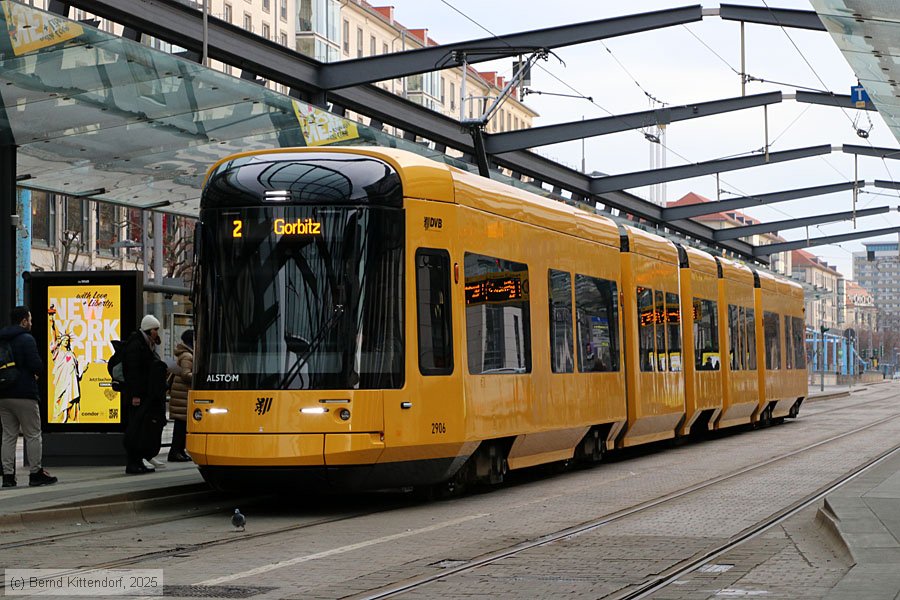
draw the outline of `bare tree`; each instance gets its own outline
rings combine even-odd
[[[54,261],[54,269],[58,271],[66,271],[75,270],[75,265],[81,254],[81,242],[82,232],[68,229],[62,231],[62,236],[59,243],[60,247],[59,251],[53,253]]]

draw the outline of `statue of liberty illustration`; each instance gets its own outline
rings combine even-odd
[[[55,317],[58,312],[52,304],[48,310],[52,336],[50,348],[53,364],[53,388],[54,392],[53,413],[49,422],[59,423],[78,422],[81,409],[81,381],[87,366],[82,370],[77,357],[72,347],[72,339],[70,334],[57,328]]]

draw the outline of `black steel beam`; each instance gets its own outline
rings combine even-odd
[[[706,241],[711,245],[715,244],[726,250],[749,258],[753,257],[753,246],[740,240],[727,241],[716,244],[713,239],[713,230],[706,225],[687,219],[663,220],[663,208],[625,192],[616,191],[594,196],[589,189],[591,178],[577,171],[570,169],[541,156],[527,151],[522,151],[492,157],[501,165],[554,186],[558,186],[594,199],[605,206],[618,209],[626,213],[689,236]]]
[[[741,5],[721,4],[719,10],[719,15],[721,19],[761,24],[823,31],[827,31],[817,13],[813,11],[745,6]]]
[[[602,135],[656,125],[697,118],[782,102],[781,91],[761,94],[639,112],[602,118],[525,129],[486,136],[486,147],[489,154],[495,154]]]
[[[894,190],[900,189],[900,182],[889,181],[883,180],[874,180],[874,186],[878,188],[889,189],[896,189]]]
[[[861,110],[877,111],[877,109],[871,101],[866,102],[863,108],[858,107],[850,95],[844,95],[829,93],[798,91],[795,94],[795,101],[802,103],[807,103]]]
[[[699,176],[741,169],[821,155],[830,153],[832,149],[830,145],[822,145],[813,147],[770,153],[768,157],[762,154],[744,157],[709,161],[687,165],[594,178],[591,182],[591,192],[598,194],[610,191],[629,189],[658,183],[691,178]]]
[[[857,231],[849,233],[795,241],[759,246],[755,246],[753,252],[755,257],[762,258],[774,254],[802,248],[813,247],[838,243],[860,239],[864,239],[884,235],[895,234],[900,233],[900,226],[874,230],[864,231]]]
[[[848,145],[846,144],[842,146],[842,150],[844,153],[881,158],[894,159],[900,159],[900,149],[896,148],[883,148],[853,145]]]
[[[841,221],[887,213],[892,209],[888,206],[879,207],[834,213],[762,223],[719,230],[714,231],[714,237],[716,241],[742,238],[754,235],[798,228],[825,223]]]
[[[525,54],[538,49],[552,49],[702,20],[702,7],[697,5],[612,18],[467,41],[389,54],[329,63],[322,66],[319,83],[323,89],[335,89],[433,71],[463,64],[456,58],[463,53],[470,64]]]
[[[750,196],[740,197],[713,202],[700,203],[663,209],[662,218],[666,221],[677,219],[685,219],[705,215],[782,202],[809,197],[820,196],[852,189],[855,182],[844,182],[844,183],[825,185]],[[855,183],[860,188],[864,186],[865,182],[861,180]]]
[[[319,69],[322,63],[221,21],[211,17],[209,21],[209,56],[238,68],[251,70],[265,78],[288,86],[296,93],[325,94],[317,85]],[[474,151],[473,141],[457,120],[437,113],[372,85],[360,85],[327,92],[328,99],[346,108],[389,125],[393,125],[472,156]],[[70,0],[73,6],[135,29],[150,32],[156,37],[188,49],[199,49],[203,14],[174,0]],[[515,151],[492,157],[497,163],[519,173],[591,197],[589,178],[579,172],[527,151]],[[621,192],[613,192],[598,199],[601,203],[662,225],[660,208],[635,196]],[[663,224],[669,228],[713,244],[712,228],[687,219]],[[739,240],[717,244],[724,249],[752,260],[753,246]]]

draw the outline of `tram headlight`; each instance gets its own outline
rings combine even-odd
[[[341,420],[345,421],[350,419],[351,413],[350,415],[350,410],[346,408],[344,408],[339,411],[339,416]]]
[[[198,422],[201,421],[203,415],[201,409],[198,408],[194,410],[193,415],[193,419]]]

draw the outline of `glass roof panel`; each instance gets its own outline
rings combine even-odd
[[[873,102],[898,140],[900,120],[900,10],[895,0],[860,2],[853,0],[810,0],[814,8]]]
[[[12,140],[18,146],[17,172],[24,187],[193,216],[198,212],[200,191],[208,166],[229,155],[252,150],[313,145],[364,145],[400,148],[473,172],[475,167],[416,142],[397,138],[244,80],[14,1],[2,0],[0,14],[6,34],[0,34],[0,123],[8,122]],[[493,172],[491,177],[546,196],[553,194]]]

